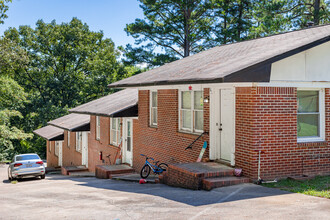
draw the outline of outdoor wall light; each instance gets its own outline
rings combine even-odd
[[[208,96],[204,98],[204,103],[208,103],[209,101],[209,96]]]

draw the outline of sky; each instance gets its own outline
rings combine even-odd
[[[95,31],[100,31],[102,30],[106,38],[111,38],[114,42],[116,46],[125,45],[129,43],[134,44],[134,39],[126,34],[124,30],[126,24],[131,23],[137,18],[143,18],[143,12],[139,5],[138,0],[13,0],[13,2],[9,4],[9,9],[7,12],[8,18],[4,20],[4,24],[0,25],[0,36],[10,27],[14,27],[18,28],[21,25],[28,25],[34,28],[37,20],[41,19],[45,22],[48,23],[55,19],[57,23],[68,22],[74,17],[76,17],[89,25],[90,30]]]

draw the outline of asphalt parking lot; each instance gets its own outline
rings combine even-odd
[[[111,180],[98,179],[91,177],[72,177],[57,175],[47,175],[45,180],[35,179],[28,179],[20,181],[15,184],[11,183],[7,180],[7,165],[0,165],[0,219],[119,219],[248,219],[329,219],[330,213],[330,200],[326,199],[281,191],[251,184],[246,184],[221,188],[210,191],[195,191],[171,187],[161,184],[141,184]]]

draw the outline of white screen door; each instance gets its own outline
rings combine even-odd
[[[133,128],[132,119],[124,119],[124,126],[123,128],[124,132],[124,136],[123,155],[123,162],[132,165],[133,163],[133,141],[132,136]]]
[[[88,169],[88,132],[82,132],[82,165],[85,165]]]
[[[231,162],[232,158],[231,158],[235,148],[234,146],[235,142],[234,137],[235,139],[235,128],[234,124],[235,120],[235,113],[234,115],[235,109],[235,102],[234,104],[235,99],[234,95],[233,90],[229,89],[221,89],[219,93],[220,93],[220,124],[219,128],[220,136],[220,159],[230,162]]]

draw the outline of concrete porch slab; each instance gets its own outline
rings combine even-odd
[[[80,177],[95,177],[95,173],[91,172],[84,171],[82,172],[73,172],[69,173],[69,176]]]
[[[173,167],[175,167],[180,170],[186,173],[190,173],[197,177],[215,177],[233,175],[234,170],[235,169],[228,166],[221,164],[213,162],[207,162],[203,163],[199,162],[194,162],[196,163],[186,163],[172,164],[168,166]]]

